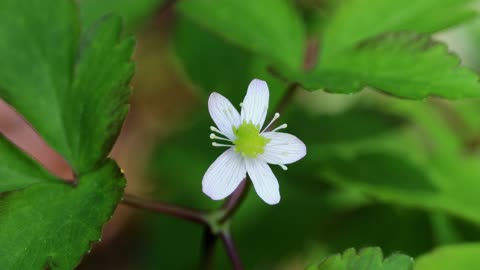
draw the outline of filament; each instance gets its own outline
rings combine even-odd
[[[269,123],[264,129],[262,132],[262,133],[266,131],[280,116],[281,115],[277,112]]]
[[[234,145],[221,144],[216,142],[212,142],[212,146],[217,147],[233,147]]]

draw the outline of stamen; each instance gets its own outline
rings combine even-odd
[[[231,140],[226,138],[220,137],[216,135],[213,133],[210,134],[210,139],[215,140],[215,139],[220,140],[227,141],[231,142]]]
[[[286,171],[287,170],[289,169],[285,166],[286,165],[280,164],[279,165],[282,169]]]
[[[280,116],[280,115],[277,111],[274,116],[270,122],[264,129],[262,132],[262,133],[266,131]]]
[[[287,124],[283,124],[279,126],[273,130],[271,131],[274,132],[278,130],[287,128]]]
[[[225,137],[229,137],[220,131],[220,130],[213,126],[211,126],[210,129],[212,131],[224,136]]]
[[[213,141],[212,146],[217,147],[232,147],[235,145],[220,144],[216,142],[214,142]]]

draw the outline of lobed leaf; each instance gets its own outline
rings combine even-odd
[[[324,88],[328,91],[340,93],[355,93],[368,86],[398,97],[414,99],[420,99],[429,96],[438,96],[454,99],[480,96],[480,85],[478,76],[468,69],[459,66],[459,59],[448,51],[445,45],[435,41],[426,36],[409,33],[391,33],[362,42],[355,47],[334,55],[325,55],[320,60],[319,67],[311,72],[301,75],[299,80],[306,87],[310,89]]]
[[[130,60],[134,45],[133,38],[121,38],[121,23],[117,17],[105,17],[81,33],[74,1],[66,0],[0,0],[0,59],[0,97],[15,108],[39,133],[42,137],[70,163],[77,177],[77,185],[73,187],[52,176],[33,160],[5,139],[0,136],[0,154],[2,158],[0,169],[0,191],[14,191],[0,196],[0,264],[3,269],[73,269],[95,241],[99,240],[102,226],[111,216],[123,193],[125,181],[115,162],[108,160],[107,156],[117,136],[128,109],[127,100],[130,94],[128,83],[133,73],[133,65]]]
[[[400,1],[370,0],[347,0],[336,4],[334,10],[329,12],[330,20],[325,20],[322,27],[315,26],[322,32],[318,33],[319,51],[316,60],[316,67],[307,73],[293,70],[284,71],[287,77],[299,82],[309,90],[323,89],[336,93],[355,93],[366,87],[370,87],[398,97],[413,99],[419,99],[429,96],[439,96],[451,99],[480,96],[480,87],[478,76],[468,69],[459,67],[460,60],[448,51],[446,46],[431,39],[430,34],[458,24],[475,16],[472,5],[472,0],[423,0],[407,3]]]
[[[121,24],[118,18],[111,17],[105,18],[81,35],[73,1],[61,0],[6,0],[0,2],[0,59],[0,96],[22,114],[47,142],[65,158],[78,174],[88,171],[103,161],[110,150],[121,126],[128,108],[127,101],[129,94],[128,82],[133,73],[133,66],[130,60],[134,44],[132,39],[120,39]]]
[[[74,269],[78,264],[84,253],[91,248],[92,243],[100,240],[102,224],[109,220],[123,194],[125,180],[115,162],[109,161],[96,171],[81,176],[78,180],[76,188],[61,182],[53,183],[40,183],[16,192],[5,195],[0,202],[0,265],[5,269],[15,270],[64,269]]]
[[[407,3],[402,1],[390,0],[348,0],[340,2],[333,16],[329,22],[322,37],[322,55],[332,55],[345,49],[354,47],[360,42],[388,32],[397,32],[410,31],[420,33],[432,33],[437,32],[458,24],[472,18],[476,15],[472,4],[473,0],[419,0]]]

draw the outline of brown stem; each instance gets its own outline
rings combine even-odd
[[[248,177],[246,177],[232,194],[225,203],[222,208],[224,212],[223,216],[220,220],[221,224],[225,223],[237,210],[238,208],[246,197],[250,184]]]
[[[172,9],[173,7],[179,0],[166,0],[159,9],[159,13],[162,14]]]
[[[203,236],[203,244],[200,268],[202,270],[208,270],[213,269],[214,256],[215,250],[215,245],[217,241],[217,236],[213,234],[210,228],[206,226],[205,225]]]
[[[204,213],[200,210],[193,209],[181,207],[158,201],[149,200],[137,197],[129,194],[125,194],[122,203],[130,206],[135,208],[142,209],[154,212],[161,213],[187,220],[200,224],[208,226],[208,224],[205,218]]]
[[[242,270],[244,269],[241,262],[239,255],[234,244],[234,242],[228,230],[220,232],[220,236],[223,242],[228,255],[232,264],[234,270]]]
[[[311,38],[307,40],[306,50],[305,53],[303,67],[304,71],[309,71],[311,70],[317,65],[319,49],[319,40],[315,37],[316,38]]]
[[[283,113],[292,100],[294,96],[296,91],[299,86],[297,83],[291,83],[287,88],[285,94],[277,105],[274,111],[275,112],[277,112],[281,114]],[[273,126],[272,126],[266,131],[272,130]]]

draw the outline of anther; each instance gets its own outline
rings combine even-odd
[[[283,124],[279,126],[273,130],[271,131],[274,132],[278,130],[287,128],[287,124]]]
[[[222,134],[221,131],[216,128],[217,127],[211,126],[210,129],[211,131],[216,132]]]
[[[279,165],[282,169],[286,171],[287,170],[289,169],[285,166],[286,165],[280,164]]]

